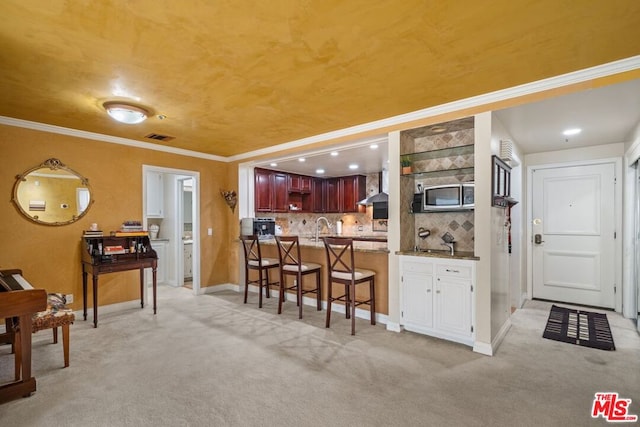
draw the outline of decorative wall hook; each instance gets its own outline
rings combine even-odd
[[[220,192],[221,194],[224,198],[226,203],[231,209],[233,213],[235,212],[235,208],[237,203],[237,195],[236,191],[230,190],[222,190],[221,188]]]

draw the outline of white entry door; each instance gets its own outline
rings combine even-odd
[[[533,297],[576,304],[611,308],[615,307],[615,198],[615,165],[611,163],[533,170],[532,191],[532,215],[533,220],[532,231],[534,238],[532,255]]]

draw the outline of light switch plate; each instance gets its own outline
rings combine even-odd
[[[208,235],[211,236],[213,235],[213,231],[212,228],[208,228],[207,231]]]

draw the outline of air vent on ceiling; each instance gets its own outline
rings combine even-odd
[[[164,135],[153,133],[151,133],[145,136],[145,138],[147,138],[162,141],[169,141],[175,139],[175,137]]]

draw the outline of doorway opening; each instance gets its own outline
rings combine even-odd
[[[200,225],[199,208],[200,203],[199,186],[199,172],[148,165],[143,165],[143,226],[147,229],[153,225],[157,232],[156,238],[152,241],[152,246],[158,254],[158,284],[179,287],[186,285],[196,296],[201,292],[200,273],[200,248],[199,229]],[[149,286],[151,275],[148,271],[146,282]]]

